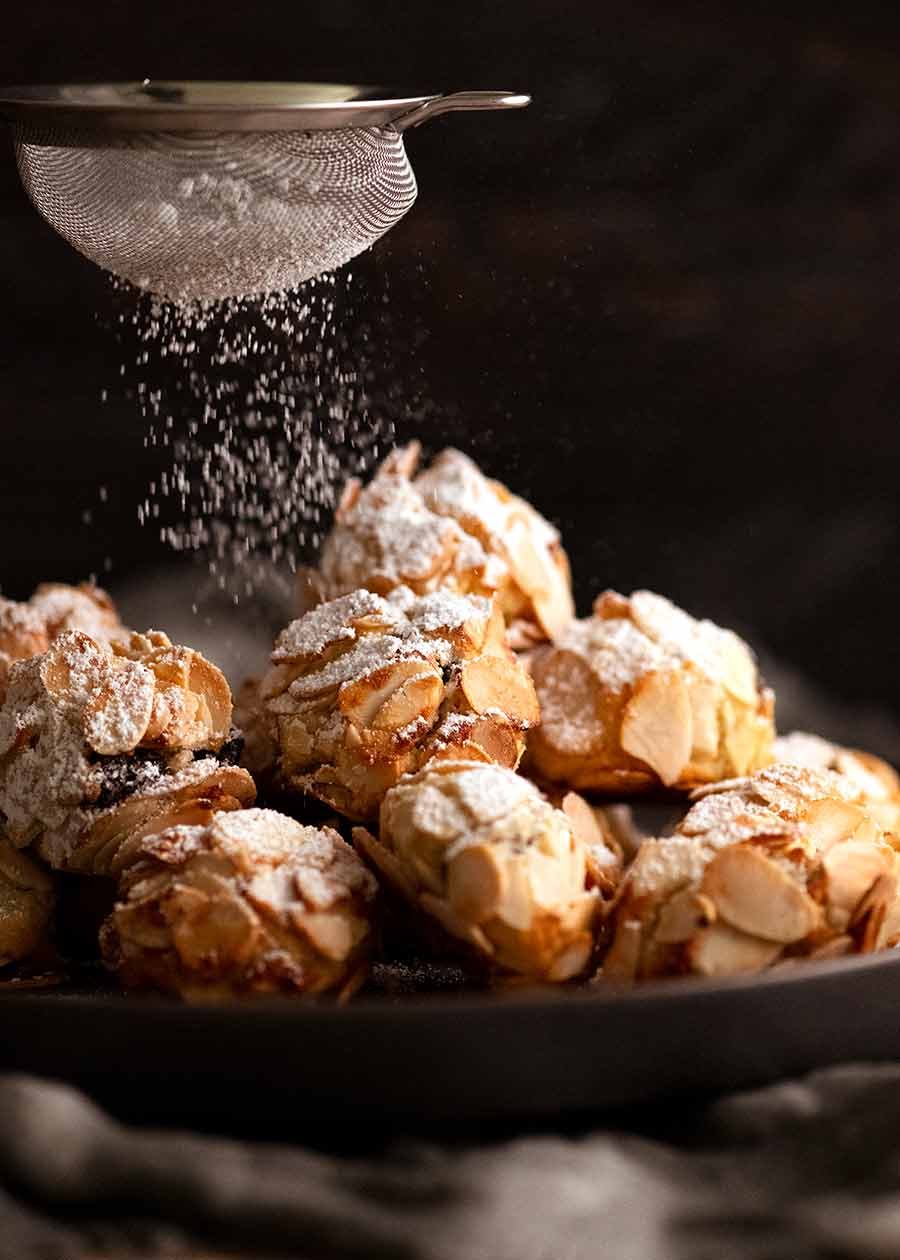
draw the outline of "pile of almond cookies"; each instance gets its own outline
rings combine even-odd
[[[367,485],[348,483],[315,571],[303,574],[301,614],[275,640],[268,671],[242,686],[234,714],[229,687],[216,666],[157,631],[129,633],[96,588],[41,587],[26,604],[0,603],[0,960],[15,965],[53,941],[56,872],[115,879],[117,892],[99,932],[101,957],[126,988],[153,988],[196,1000],[252,993],[350,993],[364,983],[387,927],[422,951],[452,959],[480,981],[553,983],[742,974],[793,960],[891,948],[900,938],[900,779],[880,759],[803,734],[776,737],[773,696],[742,639],[648,591],[598,593],[590,617],[576,619],[566,555],[554,526],[461,453],[447,449],[423,469],[414,443],[391,454]],[[673,816],[663,835],[643,835],[630,808],[639,800],[666,800]]]

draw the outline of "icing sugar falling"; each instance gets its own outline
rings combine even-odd
[[[165,450],[170,460],[150,485],[138,512],[141,521],[157,528],[163,541],[176,550],[203,553],[218,584],[237,600],[268,582],[274,565],[292,571],[318,544],[345,476],[365,471],[391,439],[394,427],[370,402],[366,329],[353,336],[352,272],[317,277],[294,291],[261,297],[183,304],[162,301],[116,283],[122,298],[116,329],[124,359],[121,370],[126,396],[134,399],[151,426],[145,444]]]

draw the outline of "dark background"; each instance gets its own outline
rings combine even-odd
[[[896,622],[900,372],[895,346],[900,308],[900,21],[895,4],[719,5],[520,1],[461,5],[332,0],[327,4],[36,2],[12,14],[0,52],[0,82],[204,76],[392,82],[414,89],[505,88],[533,93],[533,107],[515,116],[455,115],[410,134],[409,149],[420,185],[419,205],[358,268],[373,308],[389,296],[393,344],[374,348],[434,403],[424,439],[462,444],[561,524],[576,568],[581,606],[602,586],[649,586],[739,629],[846,700],[890,708],[900,699]],[[125,400],[98,401],[118,374],[119,353],[97,318],[111,301],[104,278],[44,226],[18,186],[10,145],[0,166],[0,515],[0,587],[20,597],[42,578],[76,579],[112,560],[111,587],[154,572],[167,555],[151,529],[138,526],[136,508],[163,457],[143,446],[144,422]],[[110,503],[85,524],[100,484],[109,486]]]

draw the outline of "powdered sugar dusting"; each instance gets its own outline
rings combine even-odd
[[[279,634],[272,656],[273,664],[319,654],[329,645],[343,640],[352,641],[357,638],[357,630],[353,623],[357,618],[375,616],[383,619],[386,625],[392,625],[397,619],[384,599],[366,590],[359,590],[319,606],[293,622]]]
[[[748,650],[736,636],[708,621],[698,621],[663,597],[644,591],[637,591],[629,599],[629,613],[614,617],[594,617],[572,623],[559,638],[559,646],[579,656],[609,690],[618,692],[635,685],[648,672],[681,668],[688,661],[714,682],[733,687],[736,675],[743,692],[755,684],[755,670]]]
[[[294,681],[289,690],[297,698],[310,697],[352,681],[365,678],[384,666],[400,660],[418,659],[433,665],[448,665],[454,657],[453,645],[441,632],[451,636],[461,626],[471,623],[486,625],[492,608],[488,599],[441,592],[418,597],[402,586],[385,599],[362,589],[320,606],[291,624],[280,636],[272,657],[273,664],[304,663],[334,644],[345,644],[345,650]],[[355,621],[366,618],[365,633],[360,633]]]
[[[173,866],[182,865],[195,855],[208,851],[219,851],[233,863],[236,878],[247,881],[247,890],[251,900],[280,913],[299,898],[318,911],[356,893],[370,900],[377,890],[374,878],[353,851],[332,829],[306,826],[271,809],[252,808],[217,814],[207,826],[179,826],[147,838],[142,847],[143,853]]]

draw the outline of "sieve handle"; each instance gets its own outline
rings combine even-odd
[[[393,121],[391,125],[396,130],[402,132],[444,113],[458,111],[515,109],[527,106],[531,100],[530,95],[496,91],[464,91],[445,95],[435,96],[410,112]]]

